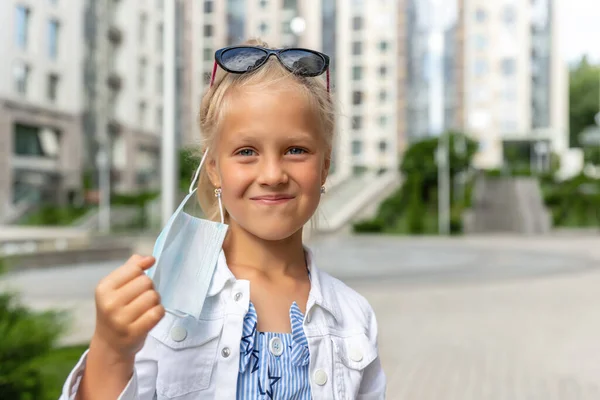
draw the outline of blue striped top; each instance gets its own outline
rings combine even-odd
[[[243,332],[240,347],[240,361],[237,385],[237,400],[297,399],[295,400],[311,399],[309,380],[309,354],[308,343],[302,327],[304,316],[295,301],[290,308],[290,317],[292,333],[281,333],[261,332],[257,331],[257,313],[251,301],[244,321]]]

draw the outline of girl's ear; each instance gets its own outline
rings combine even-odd
[[[219,188],[222,186],[221,183],[220,175],[218,171],[216,160],[211,154],[208,154],[206,162],[206,168],[209,179],[211,183],[215,188]]]
[[[321,180],[321,185],[324,185],[329,173],[330,168],[331,164],[331,151],[328,151],[325,156],[324,162],[323,163],[323,167],[321,175],[322,179]]]

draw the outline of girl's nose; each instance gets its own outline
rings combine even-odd
[[[273,158],[265,158],[262,163],[261,161],[258,179],[258,183],[262,185],[269,186],[276,186],[287,183],[288,179],[288,176],[279,158],[271,157]]]

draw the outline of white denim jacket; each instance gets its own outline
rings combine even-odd
[[[236,279],[227,267],[225,257],[222,251],[199,322],[191,317],[178,317],[168,313],[149,334],[143,348],[136,356],[134,375],[118,399],[122,400],[157,400],[235,399],[243,322],[249,306],[249,281]],[[338,280],[315,268],[311,251],[307,249],[307,261],[311,274],[311,286],[303,326],[310,352],[309,374],[312,398],[325,400],[340,399],[380,400],[385,398],[386,380],[378,355],[377,324],[373,310],[363,297]],[[68,377],[60,400],[74,399],[85,368],[87,351]]]

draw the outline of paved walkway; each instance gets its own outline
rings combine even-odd
[[[380,325],[380,352],[389,383],[388,398],[402,400],[509,400],[600,399],[600,272],[527,279],[501,283],[453,284],[439,284],[416,287],[401,286],[394,284],[356,287],[369,299],[376,311]]]

